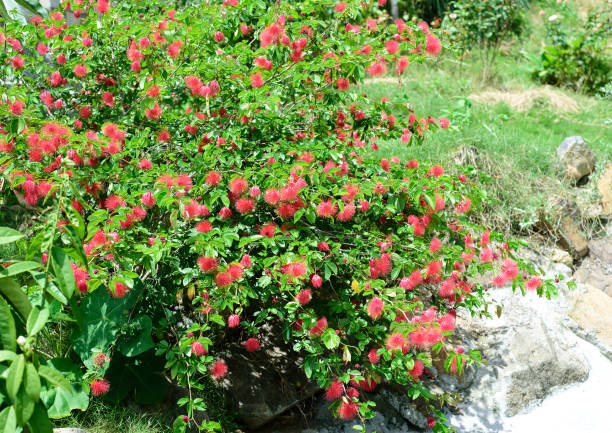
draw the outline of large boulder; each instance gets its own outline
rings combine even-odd
[[[608,216],[612,216],[612,163],[608,163],[605,168],[598,180],[597,185],[599,192],[602,197],[601,204],[602,202],[603,213]]]
[[[612,296],[612,235],[601,239],[597,239],[589,241],[588,246],[590,253],[582,262],[574,275],[574,279],[579,283],[587,284],[600,290],[607,294],[608,296]]]
[[[563,312],[556,310],[550,301],[540,299],[533,293],[528,293],[526,297],[514,294],[509,287],[492,292],[492,297],[498,305],[503,305],[501,316],[492,319],[470,317],[466,315],[459,315],[457,325],[460,330],[458,337],[480,349],[488,364],[478,369],[471,385],[466,391],[462,405],[469,406],[484,413],[490,412],[509,417],[513,416],[540,402],[560,387],[583,381],[588,377],[589,368],[582,356],[571,343],[575,338],[568,329],[562,325],[564,319]]]
[[[565,176],[577,182],[593,172],[597,158],[581,136],[573,136],[565,139],[557,149],[557,154],[559,161],[563,167]]]

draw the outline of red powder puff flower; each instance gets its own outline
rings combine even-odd
[[[180,49],[183,44],[183,42],[179,40],[174,42],[168,46],[167,52],[170,57],[174,58],[178,57],[180,53]]]
[[[191,349],[192,353],[199,357],[203,356],[207,354],[207,350],[204,347],[201,342],[197,341],[193,341],[191,344]]]
[[[380,355],[376,354],[379,349],[379,347],[375,347],[370,350],[367,355],[369,360],[372,364],[377,364],[380,360]]]
[[[260,230],[260,235],[265,237],[272,238],[275,236],[276,224],[272,222],[270,222],[262,227]]]
[[[232,214],[231,209],[227,207],[223,207],[219,212],[218,214],[219,218],[225,219],[230,218]]]
[[[323,334],[328,325],[327,321],[325,317],[323,317],[317,320],[317,324],[313,327],[311,328],[309,332],[311,336],[319,336]]]
[[[366,70],[366,71],[369,75],[376,76],[381,76],[386,74],[387,70],[386,66],[383,62],[379,61],[371,64]]]
[[[86,66],[81,64],[76,64],[73,70],[74,75],[78,77],[83,77],[86,75],[88,71]]]
[[[515,262],[511,259],[505,259],[503,262],[501,270],[507,279],[508,280],[512,280],[516,278],[519,274],[519,270],[518,267]]]
[[[105,363],[111,359],[104,354],[103,353],[99,353],[95,358],[93,362],[95,366],[100,367],[104,366]]]
[[[373,297],[370,301],[367,306],[367,310],[368,314],[371,318],[376,320],[377,319],[381,316],[383,310],[384,304],[382,299],[378,297]]]
[[[355,418],[359,412],[359,405],[356,403],[350,403],[342,402],[337,411],[338,415],[341,419],[348,420]]]
[[[347,396],[350,398],[358,398],[359,396],[359,392],[356,388],[352,387],[348,387],[346,391]]]
[[[415,380],[419,380],[423,373],[424,369],[424,365],[422,361],[420,360],[415,360],[414,363],[414,367],[410,370],[409,371],[410,376]]]
[[[150,192],[145,192],[141,198],[141,201],[145,206],[150,207],[154,206],[155,204],[155,200],[154,195]]]
[[[248,183],[244,178],[240,177],[235,179],[234,179],[229,183],[228,187],[232,194],[236,196],[240,196],[244,194],[248,189]]]
[[[97,11],[102,14],[103,14],[109,11],[110,9],[109,1],[107,0],[98,0],[96,7]]]
[[[139,168],[145,170],[149,170],[153,168],[152,163],[150,160],[146,159],[142,159],[139,163]]]
[[[508,282],[508,280],[505,274],[500,274],[496,276],[495,276],[492,281],[492,285],[495,287],[501,288],[502,287]]]
[[[464,214],[470,211],[471,207],[471,201],[469,198],[465,197],[463,200],[456,205],[456,212],[460,214]]]
[[[216,258],[212,257],[200,257],[197,262],[201,270],[206,273],[212,273],[216,271],[218,267],[218,262]]]
[[[324,218],[330,218],[334,216],[336,214],[337,210],[337,206],[336,204],[332,204],[331,200],[327,200],[327,201],[319,203],[318,207],[317,208],[317,215]]]
[[[304,289],[300,291],[296,297],[296,299],[299,303],[301,305],[305,305],[309,303],[312,297],[312,291],[309,289]]]
[[[262,74],[258,72],[256,73],[255,73],[250,76],[251,84],[253,88],[259,88],[263,86],[264,85],[264,81],[261,75]]]
[[[260,349],[260,343],[258,339],[253,337],[250,338],[245,341],[245,349],[249,352],[254,352]]]
[[[110,387],[110,383],[107,380],[103,379],[95,379],[89,384],[92,395],[93,395],[97,397],[105,394],[109,391]]]
[[[442,46],[440,41],[437,37],[430,33],[428,33],[426,37],[426,50],[430,55],[434,55],[435,56],[441,53],[442,50]]]
[[[241,198],[236,201],[235,206],[237,211],[242,214],[247,214],[253,211],[256,207],[256,203],[254,200],[246,198]]]
[[[106,209],[113,210],[126,205],[122,198],[116,195],[112,195],[108,197],[107,197],[104,202],[104,206]]]
[[[346,3],[344,2],[340,2],[338,3],[337,3],[334,9],[337,12],[343,12],[345,9],[346,11]]]
[[[389,335],[386,342],[386,348],[392,351],[403,350],[403,349],[405,345],[406,341],[403,335],[399,333],[394,333],[390,335]]]
[[[218,360],[211,366],[210,370],[210,374],[214,380],[219,380],[221,379],[227,374],[228,370],[227,364],[222,360]]]
[[[390,254],[386,253],[380,256],[380,258],[377,263],[377,269],[380,275],[383,276],[390,274],[392,267],[391,257]]]
[[[318,243],[317,248],[319,251],[323,251],[327,252],[330,251],[330,248],[327,242],[322,241]]]
[[[235,314],[231,314],[228,318],[228,327],[230,328],[234,328],[238,327],[240,323],[240,319],[239,315]]]
[[[430,250],[431,252],[435,252],[439,251],[442,245],[442,242],[437,238],[433,238],[430,244]]]
[[[537,276],[533,276],[533,277],[529,279],[526,283],[526,288],[529,290],[537,290],[542,284],[542,280]]]
[[[111,292],[112,297],[117,299],[125,297],[128,292],[128,289],[123,283],[116,281],[114,285],[114,291]]]
[[[336,379],[331,384],[327,389],[325,393],[325,399],[329,401],[334,401],[338,399],[343,396],[344,390],[344,386],[342,382]]]
[[[217,186],[221,179],[221,175],[220,173],[215,171],[210,171],[207,175],[204,182],[210,186]]]
[[[222,43],[225,38],[224,34],[222,32],[218,31],[214,33],[214,40],[218,43]]]
[[[244,268],[249,268],[252,266],[251,257],[247,254],[245,255],[244,255],[240,261],[240,265]]]
[[[311,280],[311,284],[316,288],[318,288],[322,286],[322,277],[320,277],[320,276],[316,274],[312,276]]]
[[[227,271],[231,277],[233,282],[241,278],[244,274],[244,272],[242,268],[243,267],[238,264],[234,263],[228,267]]]
[[[206,219],[206,221],[202,221],[196,224],[195,228],[197,229],[195,230],[201,233],[206,233],[210,232],[212,228],[212,225],[209,220],[208,222]]]
[[[348,79],[344,78],[338,78],[338,79],[336,82],[336,88],[339,90],[343,91],[348,89],[350,84]]]
[[[385,47],[385,48],[389,54],[393,54],[397,53],[399,49],[399,45],[397,41],[394,40],[390,40],[386,42]]]
[[[293,262],[288,264],[283,267],[283,273],[292,277],[301,277],[305,275],[307,270],[307,267],[305,263],[301,261]]]
[[[232,282],[233,280],[230,274],[226,272],[221,272],[215,276],[215,283],[216,283],[218,287],[223,288],[229,286]]]
[[[114,94],[110,92],[103,92],[102,95],[102,99],[105,105],[111,108],[114,106]]]
[[[481,250],[480,257],[481,262],[486,263],[491,262],[493,258],[493,252],[488,248],[484,248]]]
[[[159,106],[157,101],[151,109],[145,109],[145,114],[146,118],[153,121],[157,121],[161,119],[162,115],[162,110]]]
[[[348,221],[352,219],[356,211],[356,210],[355,206],[353,202],[350,202],[345,205],[343,210],[337,214],[337,218],[338,220],[343,222]]]

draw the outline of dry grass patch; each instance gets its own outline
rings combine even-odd
[[[502,102],[508,105],[511,109],[521,112],[529,110],[537,102],[543,102],[556,111],[571,113],[576,113],[581,111],[581,107],[575,99],[560,91],[547,86],[537,88],[505,91],[496,89],[489,89],[477,94],[472,94],[468,97],[474,102],[487,105],[495,105]]]

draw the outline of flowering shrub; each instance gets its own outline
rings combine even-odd
[[[55,350],[39,341],[34,348],[75,385],[84,383],[88,386],[63,397],[67,403],[60,407],[53,387],[41,399],[49,416],[58,417],[87,405],[88,394],[118,400],[131,396],[137,403],[152,403],[164,397],[165,374],[190,389],[201,388],[205,379],[220,380],[229,372],[222,353],[229,342],[241,343],[245,356],[262,349],[257,329],[272,323],[304,358],[304,373],[326,390],[325,395],[340,418],[370,417],[368,395],[382,380],[409,386],[408,394],[428,401],[433,397],[419,378],[436,359],[444,359],[447,370],[457,375],[481,356],[450,344],[457,308],[487,315],[486,285],[472,283],[471,277],[488,270],[496,273],[490,285],[513,287],[549,296],[556,290],[513,256],[516,245],[471,224],[469,214],[479,207],[479,193],[465,175],[450,175],[440,166],[425,167],[417,161],[373,160],[370,154],[378,138],[396,139],[399,147],[419,143],[427,132],[448,126],[448,120],[424,116],[393,117],[389,100],[374,101],[350,88],[368,76],[401,75],[410,64],[440,52],[441,44],[424,23],[414,25],[372,18],[366,2],[228,0],[176,10],[161,2],[71,1],[45,19],[35,18],[28,24],[10,23],[1,37],[7,48],[0,54],[4,91],[0,107],[0,161],[5,205],[21,208],[27,223],[27,242],[21,241],[22,254],[34,267],[18,275],[39,309],[49,316],[48,329],[70,327],[71,351]],[[201,400],[185,398],[178,402],[187,412],[174,423],[176,432],[196,424],[192,411],[203,408]],[[32,400],[17,382],[17,391],[0,400],[5,412]],[[442,413],[433,403],[426,406],[435,432],[448,429],[434,418]],[[198,426],[204,431],[220,428],[211,420]],[[32,422],[25,412],[15,419],[20,426]],[[66,25],[66,16],[79,18],[79,24]]]

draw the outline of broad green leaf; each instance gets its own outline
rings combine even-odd
[[[53,433],[53,426],[49,419],[47,412],[42,404],[38,402],[35,407],[31,417],[29,421],[30,431],[38,433]]]
[[[70,384],[63,374],[57,370],[51,367],[45,365],[41,365],[38,370],[39,375],[49,382],[51,384],[66,390],[66,391],[71,392]]]
[[[26,328],[29,336],[36,335],[44,326],[46,324],[49,317],[49,310],[46,308],[40,310],[34,306],[31,311],[30,315],[28,316]]]
[[[13,264],[4,269],[0,270],[0,278],[8,277],[39,268],[42,266],[40,263],[31,261],[22,261]]]
[[[25,235],[13,229],[6,227],[0,227],[0,244],[6,244],[14,242],[24,237]]]
[[[13,361],[16,359],[17,355],[16,353],[11,351],[5,350],[0,350],[0,362],[9,361]]]
[[[138,280],[126,297],[119,299],[111,298],[107,290],[103,288],[99,288],[84,298],[74,313],[78,326],[73,328],[72,335],[73,348],[85,364],[91,363],[92,354],[94,349],[105,351],[115,342],[121,327],[127,322],[130,310],[134,305],[142,290],[142,285]]]
[[[54,272],[55,279],[59,288],[66,298],[70,299],[76,290],[76,284],[68,255],[60,248],[53,246],[51,250],[50,258],[52,267]]]
[[[340,337],[337,335],[335,330],[331,328],[327,328],[324,332],[321,337],[324,344],[328,349],[332,350],[338,347],[340,343]]]
[[[26,393],[32,400],[37,401],[39,398],[41,387],[40,379],[37,371],[33,364],[27,363],[25,368],[24,381],[24,388]]]
[[[154,343],[151,336],[152,326],[152,321],[150,317],[142,314],[130,322],[128,326],[132,332],[131,336],[125,341],[123,341],[118,344],[118,348],[120,352],[129,357],[134,357],[154,347]]]
[[[0,278],[0,291],[19,313],[26,319],[29,315],[32,307],[29,299],[25,292],[21,288],[13,279],[7,278]]]
[[[6,385],[7,392],[13,401],[15,401],[17,397],[18,392],[21,386],[24,372],[25,368],[25,359],[23,354],[21,354],[13,361],[7,372]]]
[[[14,352],[16,351],[16,330],[13,317],[9,307],[3,296],[0,296],[0,340],[1,348],[7,350]]]
[[[68,299],[57,286],[57,285],[52,282],[51,282],[46,289],[47,292],[57,300],[61,303],[65,305],[68,303]]]
[[[47,366],[58,371],[71,383],[70,386],[71,391],[69,392],[62,388],[49,388],[43,387],[41,394],[41,399],[44,403],[50,418],[62,418],[68,416],[72,410],[78,409],[83,411],[87,409],[89,403],[88,386],[82,383],[82,373],[79,367],[68,358],[55,358],[47,361]]]
[[[10,406],[4,409],[0,414],[0,433],[14,433],[17,429],[17,423],[15,411],[14,407]]]

